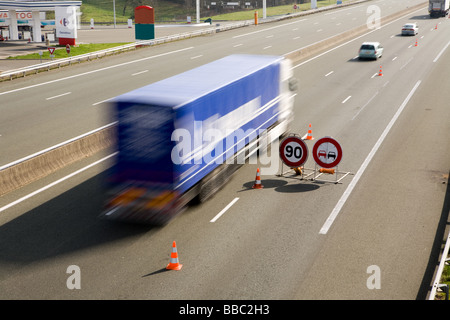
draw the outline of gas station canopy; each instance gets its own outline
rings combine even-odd
[[[83,1],[48,1],[23,0],[19,1],[0,1],[0,10],[18,10],[41,11],[50,11],[55,10],[55,7],[68,7],[73,6],[80,7],[82,2]]]
[[[69,19],[62,20],[64,23],[63,27],[69,27],[69,29],[76,29],[76,19],[71,19],[72,13],[79,9],[83,1],[50,1],[23,0],[19,1],[0,1],[0,11],[7,11],[9,18],[7,21],[11,40],[19,40],[18,31],[17,12],[27,11],[32,13],[32,21],[33,42],[41,42],[41,22],[39,12],[54,11],[58,17],[58,12],[63,12],[63,16],[67,11],[67,16],[62,17]],[[68,21],[72,24],[68,25]]]

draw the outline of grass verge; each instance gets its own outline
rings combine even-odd
[[[440,284],[446,284],[450,286],[450,265],[446,265],[443,270],[441,277]],[[435,300],[445,300],[446,295],[445,292],[437,292],[435,298]]]
[[[70,52],[70,56],[75,56],[106,49],[123,45],[128,43],[96,43],[94,44],[81,44],[74,46],[72,46]],[[42,50],[42,57],[38,53],[34,53],[23,55],[8,57],[8,59],[40,59],[47,60],[51,59],[50,54],[48,50]],[[66,51],[66,47],[57,45],[56,44],[54,53],[55,59],[62,58],[66,58],[69,56]]]
[[[254,19],[254,12],[257,11],[258,13],[258,17],[261,18],[263,17],[263,11],[261,7],[257,9],[251,9],[253,10],[234,12],[225,14],[217,15],[211,17],[213,21],[216,20],[239,21],[242,20],[250,20]],[[305,3],[301,4],[297,4],[297,9],[294,9],[293,4],[289,5],[278,6],[272,7],[267,7],[266,12],[267,16],[274,16],[286,14],[290,14],[308,10],[312,9],[311,8],[311,3]],[[336,1],[326,0],[317,1],[317,8],[325,7],[336,4]],[[351,1],[352,0],[342,0],[343,3]]]

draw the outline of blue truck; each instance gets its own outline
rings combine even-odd
[[[203,202],[214,194],[245,161],[248,156],[260,147],[259,141],[264,133],[271,132],[272,141],[287,132],[289,124],[293,117],[293,103],[296,87],[290,60],[280,56],[235,54],[231,55],[158,82],[151,84],[116,97],[112,102],[117,119],[116,134],[118,152],[107,181],[108,198],[101,216],[109,219],[157,225],[165,224],[182,211],[193,199]]]

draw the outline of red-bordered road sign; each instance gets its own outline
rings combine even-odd
[[[286,138],[281,142],[279,150],[282,161],[288,166],[293,168],[298,167],[304,164],[308,157],[308,149],[306,143],[300,138],[295,136],[291,136]]]
[[[53,54],[56,48],[54,47],[48,47],[48,52],[49,50],[50,55],[54,55]]]
[[[324,168],[333,168],[337,166],[340,162],[342,158],[343,152],[342,154],[342,149],[339,143],[334,139],[330,137],[324,137],[318,140],[317,140],[313,147],[312,154],[313,152],[313,157],[316,163],[320,166]]]
[[[69,44],[66,44],[66,50],[67,54],[70,54],[71,48]]]

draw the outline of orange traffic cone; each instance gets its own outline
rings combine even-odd
[[[312,140],[314,139],[312,135],[311,124],[309,124],[309,127],[307,135],[306,140]]]
[[[437,30],[438,25],[436,24],[435,30]]]
[[[418,40],[416,39],[415,45],[417,48],[418,44]]]
[[[377,75],[382,76],[383,75],[382,72],[382,66],[380,66],[379,74]]]
[[[171,262],[167,265],[166,269],[171,270],[179,270],[183,267],[182,266],[179,262],[178,257],[176,245],[176,243],[177,242],[173,241],[173,245],[170,261]]]
[[[262,183],[261,185],[260,171],[258,167],[257,171],[255,183],[252,187],[254,189],[262,189],[263,187]]]

